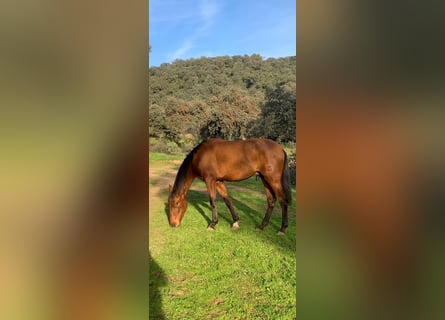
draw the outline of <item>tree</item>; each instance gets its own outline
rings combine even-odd
[[[258,102],[255,98],[248,95],[243,90],[233,87],[227,90],[226,90],[211,100],[212,111],[207,123],[201,129],[201,138],[217,137],[231,140],[236,139],[245,138],[248,133],[248,126],[259,115]]]
[[[281,142],[295,141],[296,123],[296,92],[284,88],[286,86],[282,83],[276,85],[275,89],[267,89],[259,120],[253,131],[255,135],[267,138]]]
[[[164,108],[163,108],[157,104],[154,103],[149,105],[149,133],[150,137],[161,137],[165,136],[165,119],[166,117]]]

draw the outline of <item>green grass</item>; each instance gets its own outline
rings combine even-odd
[[[275,235],[281,224],[281,207],[277,204],[268,227],[262,232],[256,232],[255,227],[261,222],[265,212],[266,200],[261,182],[252,178],[243,182],[227,184],[235,208],[240,217],[240,228],[237,232],[230,229],[232,221],[230,213],[222,200],[218,198],[219,222],[214,232],[205,230],[211,217],[207,194],[199,191],[205,184],[196,180],[188,195],[189,205],[181,226],[177,228],[171,228],[168,223],[165,207],[167,196],[166,190],[161,195],[161,201],[151,207],[149,232],[150,250],[150,319],[241,319],[296,319],[296,272],[295,203],[289,209],[289,226],[285,236]],[[293,195],[295,200],[295,189]]]
[[[178,155],[173,155],[161,153],[154,152],[150,152],[149,154],[149,158],[150,164],[155,164],[163,161],[170,160],[181,160],[181,162],[184,158],[184,156]]]

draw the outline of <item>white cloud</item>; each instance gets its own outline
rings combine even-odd
[[[220,8],[217,2],[209,0],[202,0],[199,7],[200,9],[200,14],[203,21],[207,26],[207,24],[211,25],[213,22],[214,17],[218,14]]]
[[[186,53],[194,47],[194,42],[189,39],[187,40],[185,40],[181,46],[170,55],[170,59],[171,61],[182,58]]]
[[[199,27],[191,34],[186,38],[182,44],[171,56],[173,60],[182,58],[188,51],[195,47],[195,44],[198,39],[205,36],[207,32],[215,22],[215,19],[220,11],[220,5],[214,0],[201,0],[199,4],[199,13],[194,17],[197,21],[199,23]]]

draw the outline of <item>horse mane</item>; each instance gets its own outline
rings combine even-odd
[[[174,194],[183,188],[186,178],[188,170],[192,162],[194,155],[198,150],[200,148],[204,141],[198,145],[191,151],[189,153],[184,160],[181,165],[179,169],[173,186],[172,193],[173,194]]]

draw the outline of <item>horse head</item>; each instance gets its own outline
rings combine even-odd
[[[178,227],[180,225],[183,218],[186,210],[187,208],[187,203],[185,193],[172,192],[172,188],[170,184],[169,186],[169,196],[168,200],[169,210],[169,222],[170,226],[174,227]]]

